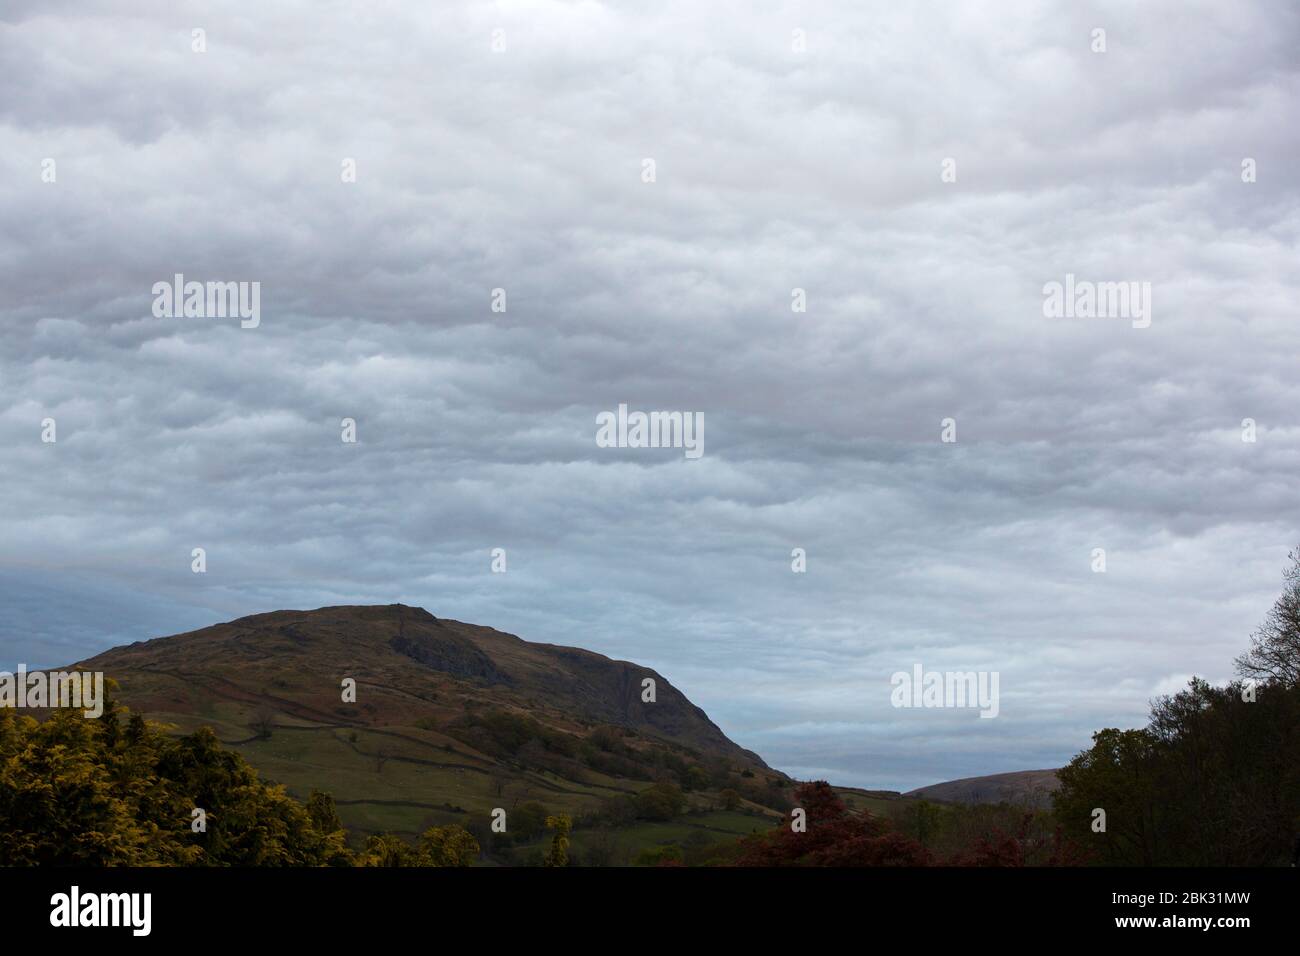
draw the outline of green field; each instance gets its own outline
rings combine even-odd
[[[183,732],[207,724],[230,746],[253,764],[264,779],[281,784],[298,799],[305,799],[313,789],[324,789],[334,797],[341,818],[358,839],[373,833],[390,832],[412,838],[430,826],[488,820],[494,807],[511,808],[525,802],[540,802],[550,811],[578,819],[597,808],[604,797],[631,793],[650,784],[610,778],[592,771],[587,781],[577,782],[539,771],[516,770],[506,778],[491,762],[436,732],[415,728],[343,728],[297,721],[276,725],[268,739],[247,740],[247,722],[241,714],[223,714],[220,703],[206,716],[161,714],[156,718]],[[769,828],[780,819],[774,811],[752,806],[740,811],[713,810],[713,795],[690,795],[690,810],[676,821],[639,823],[609,831],[618,855],[631,859],[644,849],[694,841],[730,840]],[[577,828],[572,836],[574,851],[580,854],[592,839],[592,830]]]

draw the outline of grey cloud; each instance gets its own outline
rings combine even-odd
[[[578,644],[657,667],[740,741],[789,771],[884,788],[1066,761],[1099,726],[1140,723],[1148,700],[1188,673],[1223,678],[1274,593],[1297,528],[1297,182],[1300,16],[1288,3],[1010,5],[994,16],[947,4],[722,8],[551,5],[533,12],[395,4],[376,10],[306,3],[219,13],[199,4],[6,4],[0,54],[9,67],[0,118],[0,392],[1,592],[10,611],[0,663],[64,663],[105,646],[273,608],[395,599],[540,640]],[[920,660],[927,668],[1000,670],[1003,717],[890,708],[888,676]],[[618,404],[704,412],[707,454],[596,448],[595,415]],[[151,285],[174,275],[263,283],[261,328],[215,319],[154,319]],[[1066,275],[1152,282],[1154,322],[1043,318],[1041,286]],[[510,572],[488,574],[488,550],[507,547]],[[1107,27],[1108,53],[1087,51],[1092,26]],[[358,420],[359,445],[339,442],[341,418]],[[209,574],[189,573],[194,546],[209,550]],[[38,441],[43,417],[58,419],[58,445]],[[791,548],[808,549],[808,574],[789,572]],[[208,53],[188,51],[193,26],[208,30]],[[1091,548],[1107,548],[1107,574],[1089,571]],[[946,416],[958,419],[957,445],[938,442]],[[789,52],[793,27],[808,30],[808,53]],[[790,312],[791,288],[807,289],[809,312]],[[57,159],[58,183],[40,182],[42,158]],[[1258,160],[1259,182],[1239,181],[1245,156]],[[640,183],[642,158],[656,158],[658,182]],[[1255,445],[1239,440],[1244,417],[1260,423]],[[357,159],[358,182],[339,182],[344,157]],[[957,159],[958,182],[939,182],[944,157]],[[494,287],[507,289],[508,312],[489,311]],[[495,27],[506,30],[507,52],[488,48]]]

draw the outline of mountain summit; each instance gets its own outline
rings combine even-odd
[[[752,790],[756,808],[763,805],[762,787],[781,787],[789,782],[754,754],[738,746],[663,676],[646,667],[572,647],[532,643],[496,630],[436,617],[420,607],[398,606],[344,606],[262,613],[195,631],[115,648],[78,664],[117,680],[121,703],[183,731],[210,725],[221,739],[301,797],[315,787],[332,792],[355,826],[414,828],[442,812],[476,812],[513,798],[545,799],[577,814],[666,778],[680,782],[687,791]]]

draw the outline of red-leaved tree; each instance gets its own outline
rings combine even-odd
[[[827,782],[819,781],[802,785],[796,790],[795,805],[806,812],[806,832],[796,832],[791,828],[792,817],[787,817],[781,826],[772,832],[743,839],[741,852],[734,863],[740,866],[923,866],[931,862],[927,851],[916,842],[890,831],[884,822],[869,814],[850,811]]]

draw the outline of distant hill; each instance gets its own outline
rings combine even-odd
[[[1059,787],[1056,769],[1044,769],[1003,773],[948,781],[912,790],[903,795],[953,803],[982,804],[1007,802],[1045,808],[1050,806],[1052,793]]]
[[[734,788],[741,796],[736,819],[711,821],[708,828],[741,834],[770,824],[791,781],[727,738],[701,709],[652,669],[578,648],[532,643],[498,630],[437,618],[421,608],[392,604],[278,611],[109,650],[76,666],[104,672],[119,683],[118,699],[134,710],[186,732],[206,724],[266,775],[302,799],[315,787],[333,793],[345,822],[360,832],[385,830],[410,834],[436,823],[486,819],[492,808],[538,801],[554,812],[588,813],[610,797],[634,794],[665,778],[681,782],[689,805],[702,811],[721,806],[720,791]],[[355,703],[341,699],[344,679],[356,681]],[[645,678],[655,681],[655,702],[641,701]]]

